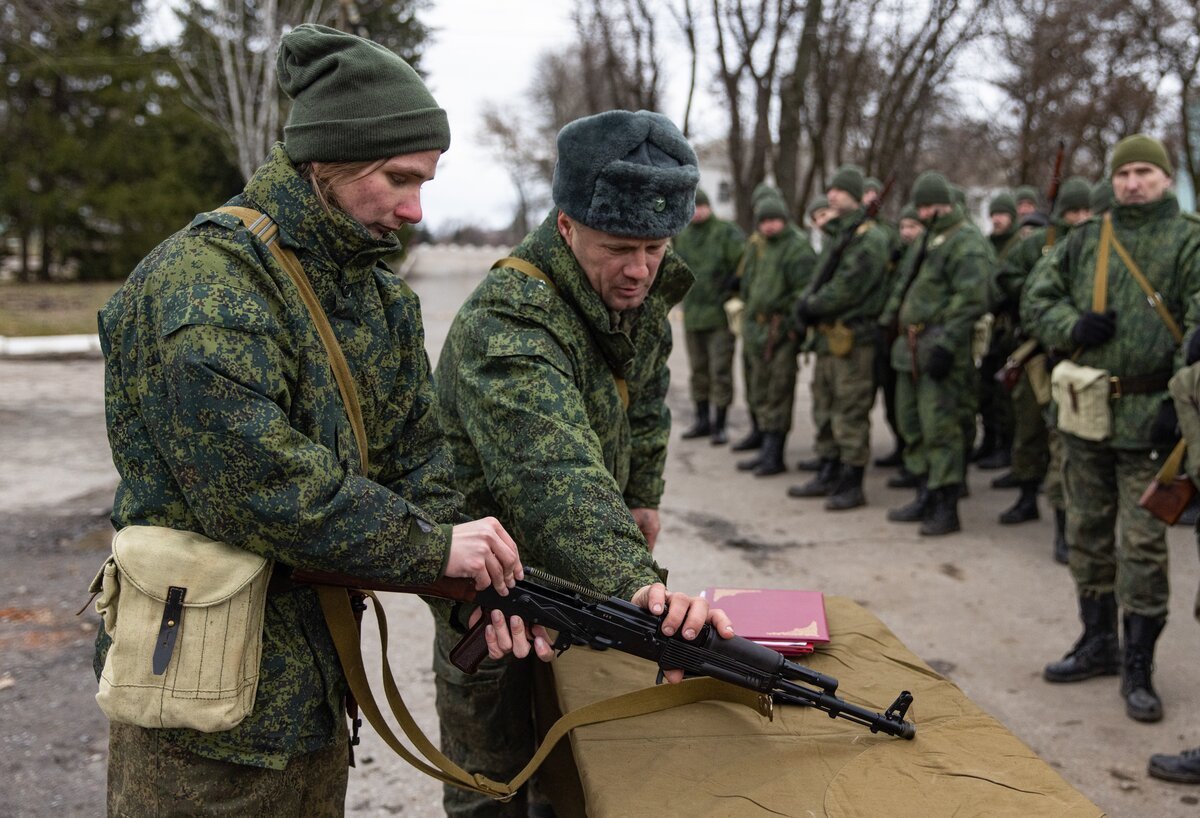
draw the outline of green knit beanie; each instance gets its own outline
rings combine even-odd
[[[1102,179],[1094,184],[1090,190],[1089,207],[1093,215],[1099,215],[1111,209],[1113,201],[1113,189],[1110,179]]]
[[[1137,161],[1147,162],[1160,168],[1169,176],[1173,176],[1174,171],[1165,147],[1159,140],[1144,134],[1135,134],[1120,141],[1114,149],[1110,166],[1113,173],[1124,164]]]
[[[829,183],[828,189],[838,189],[847,193],[857,201],[861,201],[864,188],[864,174],[859,166],[847,164],[837,169]]]
[[[1002,192],[991,199],[989,203],[989,216],[999,213],[1004,213],[1010,215],[1015,222],[1017,215],[1016,202],[1011,194]]]
[[[829,207],[828,199],[824,196],[818,196],[810,204],[806,212],[810,217],[818,211]]]
[[[278,83],[293,103],[285,130],[285,149],[293,162],[371,161],[430,150],[446,151],[451,141],[446,112],[439,107],[417,73],[395,53],[377,43],[324,26],[304,23],[282,37],[277,58]]]
[[[773,196],[782,198],[782,194],[780,190],[767,182],[763,181],[756,185],[752,192],[751,201],[753,206],[761,199],[767,196]]]
[[[966,206],[967,197],[965,189],[960,186],[955,184],[950,185],[952,199],[954,204]]]
[[[919,214],[914,204],[909,203],[900,211],[899,220],[901,221],[906,219],[914,221],[921,221]]]
[[[1064,181],[1059,190],[1055,205],[1056,212],[1060,214],[1075,210],[1090,208],[1091,190],[1091,184],[1083,177],[1073,176]]]
[[[919,176],[914,184],[912,199],[917,207],[940,204],[952,204],[953,200],[949,183],[943,175],[935,171],[926,171]]]
[[[707,193],[703,190],[697,187],[695,197],[695,203],[697,206],[706,205],[710,205],[710,201]]]
[[[765,195],[754,206],[754,217],[756,224],[769,219],[782,219],[786,221],[789,217],[787,206],[781,197],[772,195]]]
[[[1034,187],[1027,185],[1016,187],[1013,193],[1013,197],[1016,203],[1024,201],[1030,201],[1036,204],[1038,201],[1038,194]]]
[[[562,128],[557,137],[558,154],[552,188],[554,203],[569,217],[593,229],[613,235],[645,239],[668,238],[680,232],[690,221],[694,213],[699,175],[696,155],[684,136],[667,116],[654,112],[613,110],[575,120]]]
[[[867,176],[864,180],[864,192],[869,191],[882,192],[883,184],[881,180],[875,177]]]

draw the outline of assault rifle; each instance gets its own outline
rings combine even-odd
[[[662,618],[619,598],[608,597],[527,566],[524,577],[503,597],[490,586],[478,592],[469,580],[442,579],[430,586],[397,585],[336,574],[312,571],[293,571],[292,582],[339,586],[367,590],[413,593],[480,605],[484,613],[449,654],[453,664],[464,672],[473,673],[487,654],[484,629],[491,609],[499,609],[507,616],[520,616],[528,626],[541,625],[558,632],[552,647],[561,653],[575,644],[599,650],[613,649],[658,663],[660,682],[663,669],[683,669],[687,675],[707,676],[769,696],[773,702],[814,707],[834,718],[843,718],[868,727],[872,731],[912,740],[917,728],[904,718],[914,697],[904,690],[882,715],[836,697],[838,680],[787,660],[776,651],[737,636],[724,640],[707,623],[694,640],[684,640],[678,633],[668,637],[660,632]]]
[[[878,197],[865,207],[844,231],[837,245],[833,247],[812,285],[809,295],[815,295],[831,280],[843,256],[851,243],[857,236],[860,228],[868,221],[876,218],[895,181],[894,171],[888,177]],[[807,319],[801,315],[795,315],[794,322],[796,335],[802,340],[807,333]]]

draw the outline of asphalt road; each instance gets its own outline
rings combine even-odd
[[[993,473],[971,472],[971,497],[961,504],[963,533],[939,539],[920,538],[913,527],[887,523],[885,509],[908,501],[909,493],[884,488],[885,471],[867,471],[868,508],[839,514],[822,511],[820,502],[789,499],[783,493],[797,473],[761,480],[736,471],[728,449],[676,438],[689,415],[682,341],[677,338],[670,403],[679,422],[669,453],[658,557],[671,571],[673,587],[695,591],[712,584],[809,588],[852,597],[878,615],[906,644],[1013,732],[1111,816],[1181,818],[1200,815],[1200,788],[1168,784],[1145,776],[1147,755],[1200,744],[1200,627],[1190,610],[1200,575],[1193,532],[1178,527],[1170,532],[1173,592],[1170,622],[1160,642],[1155,679],[1167,716],[1155,726],[1128,720],[1113,677],[1057,687],[1040,681],[1041,666],[1066,651],[1079,634],[1072,585],[1065,569],[1051,561],[1049,506],[1042,500],[1043,520],[1014,527],[997,526],[996,517],[1014,495],[988,488]],[[89,816],[103,814],[106,725],[92,698],[95,686],[90,666],[95,614],[74,615],[87,599],[86,586],[107,551],[109,506],[115,479],[104,433],[101,363],[94,359],[0,362],[0,549],[5,573],[0,616],[0,816]],[[408,767],[368,734],[350,779],[347,813],[357,816],[438,815],[440,787]],[[395,597],[387,601],[392,633],[391,659],[409,706],[428,733],[436,734],[430,665],[431,618],[415,598]],[[478,277],[450,272],[411,279],[423,300],[430,353],[435,358],[453,314]],[[807,371],[802,372],[788,462],[811,455]],[[887,452],[891,444],[880,419],[874,433],[875,454]],[[734,434],[745,431],[740,409],[733,416]]]

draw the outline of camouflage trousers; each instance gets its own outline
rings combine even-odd
[[[693,403],[708,402],[719,408],[729,407],[733,399],[733,361],[735,345],[735,337],[727,327],[711,330],[686,332],[685,337],[690,369],[690,390]]]
[[[1166,529],[1165,524],[1137,505],[1141,494],[1156,474],[1161,463],[1151,459],[1149,451],[1117,449],[1064,434],[1064,478],[1067,502],[1066,535],[1069,548],[1069,566],[1080,597],[1115,592],[1119,605],[1124,611],[1154,618],[1166,616],[1169,592]]]
[[[1046,476],[1050,457],[1048,433],[1042,408],[1038,403],[1027,375],[1022,372],[1011,394],[1014,433],[1013,437],[1011,470],[1014,478],[1020,482],[1042,483]]]
[[[1047,426],[1047,435],[1049,458],[1044,485],[1044,494],[1055,510],[1065,510],[1067,506],[1066,494],[1064,482],[1064,452],[1063,437],[1056,428]]]
[[[124,818],[192,816],[315,816],[319,818],[344,815],[348,773],[348,734],[342,730],[334,745],[293,758],[282,771],[208,759],[163,740],[160,731],[127,724],[110,723],[107,803],[109,816]]]
[[[508,658],[501,660],[484,659],[475,675],[465,674],[450,663],[449,652],[461,637],[446,623],[437,621],[433,660],[442,753],[470,773],[480,773],[496,781],[507,782],[516,776],[532,756],[536,748],[536,735],[533,717],[532,662]],[[444,785],[443,804],[447,817],[525,818],[528,812],[528,787],[524,787],[507,803],[450,785]]]
[[[872,344],[856,344],[845,358],[826,353],[817,353],[812,380],[813,418],[815,429],[815,451],[819,458],[838,460],[850,466],[865,466],[870,455],[870,411],[874,402],[875,387],[874,366],[876,350]]]
[[[785,336],[774,343],[769,360],[764,360],[768,346],[747,340],[744,349],[744,362],[747,368],[747,401],[761,431],[786,434],[791,430],[798,368],[797,356],[798,346],[796,341]]]
[[[928,487],[934,489],[962,483],[965,479],[966,445],[974,437],[975,369],[965,360],[956,360],[950,374],[940,382],[921,373],[915,384],[907,372],[898,372],[896,401],[898,422],[905,442],[904,460],[906,468],[913,474],[927,477]]]

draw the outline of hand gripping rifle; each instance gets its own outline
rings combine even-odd
[[[888,177],[878,197],[864,208],[850,225],[844,231],[837,245],[833,247],[812,285],[809,295],[814,296],[832,279],[843,256],[851,243],[857,236],[861,227],[868,221],[876,218],[895,181],[894,171]],[[802,340],[807,332],[807,322],[803,316],[797,315],[793,323],[798,337]]]
[[[473,673],[487,654],[485,630],[490,610],[499,609],[507,617],[520,616],[528,626],[541,625],[558,632],[552,647],[561,653],[573,645],[585,645],[597,650],[615,649],[656,663],[661,670],[678,668],[693,676],[706,676],[762,694],[769,702],[810,706],[827,713],[831,718],[844,718],[877,731],[909,740],[915,736],[916,726],[904,718],[914,697],[904,690],[883,714],[853,704],[836,696],[838,680],[789,661],[773,650],[737,636],[724,640],[707,623],[694,640],[684,640],[678,633],[668,637],[660,632],[662,618],[616,597],[608,597],[526,566],[525,575],[506,596],[500,596],[492,587],[477,592],[469,580],[441,580],[433,586],[401,586],[319,572],[293,572],[293,581],[375,590],[415,593],[479,605],[484,613],[449,654],[453,664],[464,672]]]

